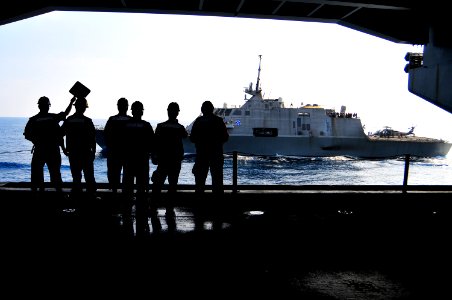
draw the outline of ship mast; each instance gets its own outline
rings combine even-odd
[[[259,86],[260,79],[261,63],[261,59],[262,55],[259,55],[259,64],[258,73],[256,85],[256,92],[259,92],[260,91]]]
[[[259,64],[257,80],[255,90],[253,90],[252,83],[253,82],[250,82],[249,87],[245,88],[245,93],[249,94],[253,96],[252,99],[254,96],[258,96],[259,98],[263,97],[261,96],[260,81],[261,62],[261,59],[262,55],[259,55]],[[247,100],[246,97],[245,95],[245,100]]]

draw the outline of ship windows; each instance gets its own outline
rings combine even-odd
[[[235,110],[234,110],[232,114],[235,115],[242,115],[242,111],[238,109],[237,109]]]
[[[297,116],[310,117],[310,113],[308,112],[301,112],[297,114],[299,115]]]
[[[278,129],[276,128],[253,128],[253,135],[257,137],[277,137],[278,135]]]
[[[301,128],[302,126],[302,130],[310,130],[310,124],[302,124]]]
[[[301,126],[301,130],[310,130],[311,128],[309,122],[308,124],[306,123],[301,123],[303,122],[302,118],[297,118],[297,126],[298,130],[299,130]]]
[[[249,116],[250,115],[250,111],[245,111],[245,116]]]
[[[230,108],[227,109],[223,108],[219,108],[221,109],[216,109],[214,112],[214,114],[221,116],[229,116],[231,113],[232,109]]]

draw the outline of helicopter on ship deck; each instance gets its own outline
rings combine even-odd
[[[391,138],[389,137],[399,137],[410,136],[414,136],[414,130],[415,126],[411,126],[407,132],[399,131],[392,129],[392,127],[388,126],[386,126],[381,130],[376,131],[373,135],[375,136]]]

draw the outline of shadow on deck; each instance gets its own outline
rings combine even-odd
[[[271,297],[281,299],[369,299],[403,299],[422,298],[435,299],[448,290],[451,271],[449,238],[452,220],[451,187],[417,187],[404,193],[397,187],[290,187],[272,189],[261,187],[240,187],[236,194],[229,186],[221,203],[209,194],[204,202],[198,201],[191,186],[182,186],[175,200],[175,219],[165,217],[165,191],[159,206],[157,218],[149,219],[150,231],[148,236],[140,238],[124,232],[118,206],[119,200],[104,185],[99,185],[98,198],[81,203],[67,196],[60,200],[50,188],[41,198],[36,198],[25,184],[5,184],[0,187],[3,221],[2,232],[4,257],[11,260],[8,269],[9,279],[40,283],[38,290],[51,294],[61,287],[74,288],[74,293],[99,293],[104,296],[119,293],[149,295],[216,298],[223,297]],[[195,215],[195,207],[203,213]]]

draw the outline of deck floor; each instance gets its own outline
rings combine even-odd
[[[173,218],[167,217],[164,202],[160,203],[157,217],[149,219],[150,232],[143,237],[123,230],[121,214],[115,210],[115,201],[109,190],[101,190],[86,210],[68,197],[60,201],[51,190],[38,199],[26,189],[1,188],[3,220],[2,233],[3,240],[4,274],[8,274],[5,284],[19,296],[31,292],[35,295],[86,295],[99,296],[124,295],[128,297],[135,293],[151,297],[155,295],[167,297],[235,298],[322,299],[442,299],[442,295],[449,292],[451,275],[450,242],[452,216],[449,203],[450,193],[419,193],[408,195],[393,193],[296,193],[285,191],[247,191],[234,196],[228,193],[222,207],[206,204],[194,211],[194,194],[189,191],[180,192]],[[376,203],[379,199],[381,208],[376,209]]]

